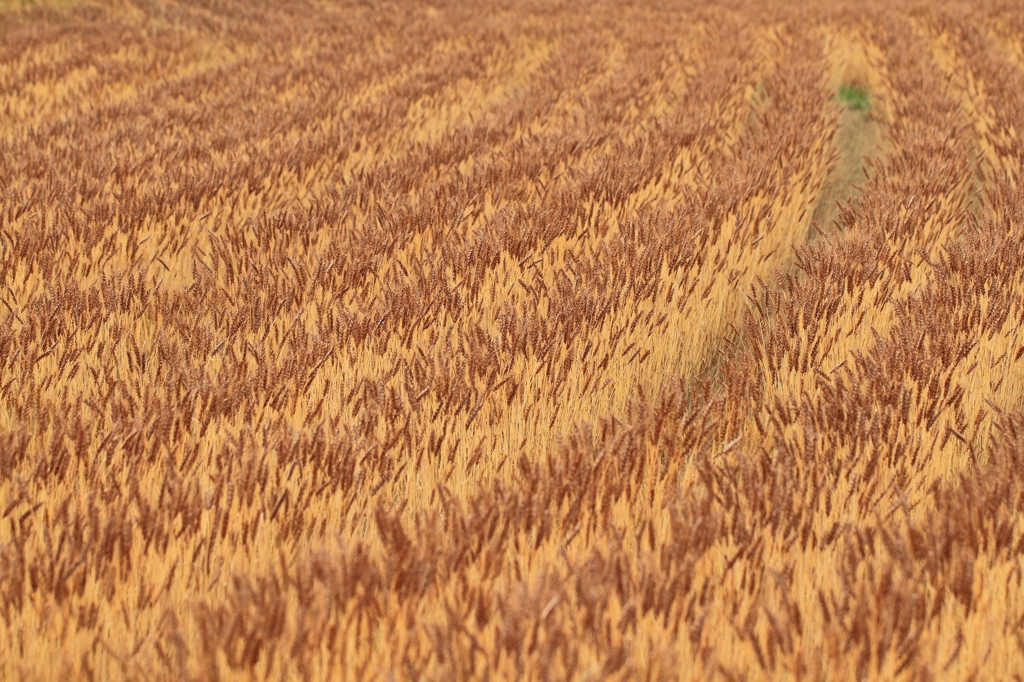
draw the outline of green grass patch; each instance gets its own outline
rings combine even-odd
[[[849,109],[857,111],[864,111],[869,110],[871,105],[869,93],[858,85],[844,85],[840,87],[838,94],[838,99],[846,105]]]

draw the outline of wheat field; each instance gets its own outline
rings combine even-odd
[[[293,0],[0,0],[0,680],[1020,680],[1024,675],[1024,14],[1016,2],[939,2],[456,0]]]

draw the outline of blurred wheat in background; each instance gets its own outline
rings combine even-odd
[[[449,0],[435,2],[0,0],[0,680],[1010,680],[1024,677],[1024,196],[1024,13],[1015,3],[640,0],[636,3]]]

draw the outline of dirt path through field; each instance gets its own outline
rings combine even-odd
[[[845,29],[829,34],[827,51],[831,64],[829,87],[835,93],[835,99],[839,107],[837,133],[833,141],[838,155],[837,163],[829,177],[812,218],[823,228],[829,228],[839,217],[839,207],[857,196],[861,187],[868,178],[868,164],[885,153],[884,130],[891,118],[885,102],[878,97],[884,73],[878,49],[860,31]]]

